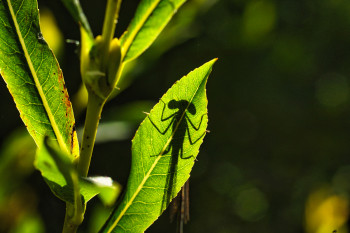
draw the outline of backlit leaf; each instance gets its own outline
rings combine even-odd
[[[55,57],[42,36],[40,30],[37,4],[37,0],[0,0],[0,71],[1,75],[5,81],[10,92],[13,97],[21,117],[29,132],[34,139],[37,145],[40,145],[45,135],[53,139],[57,139],[61,149],[77,158],[79,151],[72,108],[65,85],[62,72]]]
[[[123,35],[120,40],[122,49],[122,54],[124,57],[124,62],[129,61],[136,58],[148,48],[158,36],[167,24],[178,9],[186,0],[142,0],[139,5],[136,11],[135,15],[133,19],[129,25],[127,31]]]
[[[100,232],[125,232],[140,233],[145,231],[158,217],[165,209],[173,198],[175,197],[189,177],[201,144],[205,135],[207,126],[207,102],[205,85],[216,58],[193,71],[172,86],[154,107],[146,118],[141,124],[132,142],[132,163],[131,172],[124,197],[121,203],[114,211]]]

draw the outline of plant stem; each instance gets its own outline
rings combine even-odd
[[[106,67],[106,63],[108,59],[107,55],[109,51],[110,43],[114,36],[115,28],[119,13],[120,6],[121,4],[121,0],[108,0],[106,8],[106,11],[103,26],[102,32],[102,36],[101,57],[101,61],[102,69],[103,71]]]
[[[75,204],[66,203],[66,214],[62,233],[75,233],[83,220],[85,211],[85,206],[82,205],[79,188],[78,176],[82,177],[86,177],[88,174],[98,126],[102,110],[107,98],[103,99],[96,95],[93,88],[87,86],[88,92],[88,96],[87,109],[80,155],[77,167],[78,175],[73,177],[74,187],[78,190],[74,190],[75,198]],[[117,20],[121,2],[121,0],[108,0],[106,10],[102,34],[102,42],[99,53],[101,63],[99,69],[103,74],[106,70],[109,57],[109,51],[111,42],[114,36],[115,26]],[[85,56],[89,56],[90,51],[86,54],[82,53],[81,57],[83,62]]]
[[[98,126],[101,114],[105,101],[98,97],[91,91],[89,93],[87,109],[83,136],[80,156],[78,166],[78,174],[83,177],[87,176],[90,164],[92,154],[93,150]]]
[[[107,99],[102,99],[96,95],[90,90],[88,93],[88,103],[83,136],[80,156],[78,166],[78,174],[83,177],[87,176],[89,168],[96,135],[98,125],[103,107]],[[106,10],[103,27],[102,34],[102,43],[100,53],[101,64],[100,71],[105,72],[109,56],[108,57],[110,44],[114,36],[116,20],[117,20],[121,2],[121,0],[108,0]]]
[[[74,206],[72,204],[68,203],[66,203],[66,213],[62,233],[76,233],[78,228],[80,224],[74,221],[71,215],[74,211]]]
[[[84,216],[84,211],[82,208],[78,208],[72,204],[67,202],[66,205],[66,215],[64,219],[64,223],[62,233],[73,233],[77,232],[79,225],[83,222]],[[78,206],[82,207],[80,197]]]
[[[70,203],[66,203],[66,213],[64,222],[63,233],[75,233],[82,222],[84,218],[85,207],[83,207],[81,198],[80,194],[78,176],[76,172],[72,172],[71,174],[73,183],[74,191],[74,205]]]

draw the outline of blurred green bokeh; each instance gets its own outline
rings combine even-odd
[[[130,168],[131,139],[144,111],[150,111],[151,103],[157,101],[173,83],[194,68],[215,57],[220,58],[213,70],[207,86],[209,105],[209,128],[211,133],[206,136],[191,176],[191,220],[185,227],[185,232],[250,233],[290,232],[329,233],[335,230],[339,233],[348,233],[349,216],[350,171],[350,1],[343,0],[189,0],[180,10],[153,46],[134,63],[130,65],[125,76],[124,90],[107,104],[101,122],[121,122],[129,128],[124,135],[117,134],[115,140],[101,141],[97,144],[92,161],[91,174],[110,176],[125,186]],[[17,179],[19,184],[2,198],[12,198],[13,203],[21,203],[23,190],[29,190],[34,204],[26,207],[21,216],[28,216],[27,225],[49,233],[60,232],[64,214],[64,205],[52,195],[36,171],[25,178]],[[39,8],[51,11],[62,34],[64,46],[58,57],[71,98],[79,90],[81,82],[79,76],[79,63],[75,45],[64,43],[65,39],[79,40],[78,28],[60,2],[39,0]],[[24,127],[6,86],[3,82],[0,86],[1,108],[7,110],[0,113],[2,146],[6,147],[9,142],[4,139],[15,129]],[[92,1],[81,1],[95,35],[100,34],[106,1]],[[108,214],[101,207],[101,203],[97,199],[89,203],[85,221],[80,232],[94,232]],[[138,1],[123,1],[116,35],[120,36],[127,26],[135,11]],[[147,232],[175,232],[176,227],[164,213]],[[13,233],[23,225],[18,217],[13,223]],[[77,126],[82,126],[85,114],[76,116]],[[0,165],[7,157],[4,151],[0,156]],[[0,213],[10,207],[2,204]],[[97,219],[96,213],[101,213],[101,220]]]

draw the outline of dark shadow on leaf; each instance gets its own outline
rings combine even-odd
[[[166,104],[162,99],[163,107],[160,121],[165,122],[169,122],[165,129],[161,130],[157,125],[155,119],[148,117],[150,121],[160,134],[165,135],[171,128],[172,135],[172,139],[169,144],[165,146],[164,150],[153,156],[171,156],[170,162],[167,175],[166,187],[164,193],[162,205],[162,210],[166,208],[170,203],[172,199],[176,194],[174,189],[177,183],[177,178],[178,162],[179,158],[184,159],[188,159],[193,158],[193,155],[185,156],[183,145],[185,141],[185,138],[189,140],[190,145],[197,143],[205,134],[205,130],[200,137],[194,140],[192,138],[189,127],[191,127],[197,131],[200,129],[203,119],[206,114],[202,115],[199,123],[196,124],[192,122],[191,117],[197,114],[196,108],[194,104],[190,103],[186,100],[171,100]],[[171,221],[177,213],[178,215],[180,227],[181,229],[183,223],[189,221],[189,215],[188,180],[179,194],[172,203]],[[167,109],[172,110],[173,113],[166,116]],[[177,110],[174,113],[173,110]],[[185,136],[187,131],[187,137]]]

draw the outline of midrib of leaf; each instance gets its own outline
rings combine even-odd
[[[127,210],[132,204],[134,200],[143,187],[146,182],[150,176],[150,175],[160,159],[166,149],[172,140],[177,130],[185,115],[186,111],[191,103],[192,103],[193,99],[201,85],[198,85],[186,108],[183,112],[180,119],[176,125],[176,126],[171,135],[164,146],[157,158],[154,162],[142,181],[138,187],[136,191],[132,197],[127,203],[124,208],[119,215],[107,232],[107,233],[111,233],[112,231],[117,225],[120,220],[124,215]],[[206,78],[210,72],[209,70],[202,82],[206,80]]]
[[[130,35],[131,36],[128,36],[125,42],[125,50],[123,50],[123,54],[122,57],[124,57],[127,53],[130,47],[130,46],[137,34],[145,23],[150,16],[151,14],[158,5],[159,4],[161,0],[157,0],[159,1],[155,1],[152,6],[148,8],[147,14],[144,15],[144,16],[135,27],[136,29],[131,32]]]
[[[56,138],[61,149],[68,153],[68,149],[65,143],[54,118],[54,116],[50,108],[47,100],[44,93],[41,85],[38,78],[31,59],[24,41],[24,39],[20,30],[20,28],[16,18],[16,15],[13,9],[12,5],[11,0],[7,0],[8,5],[11,16],[18,36],[19,41],[21,45],[29,68],[34,80],[37,89],[43,103],[43,105],[46,111],[52,127],[54,132],[55,132]]]

